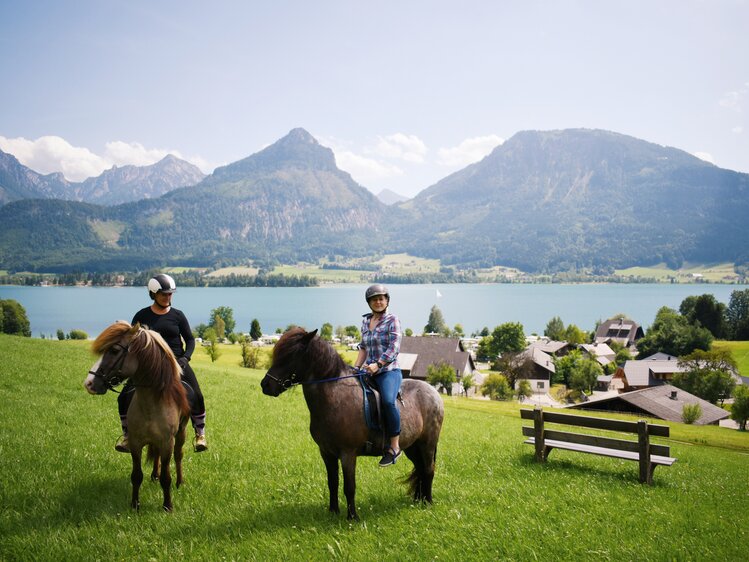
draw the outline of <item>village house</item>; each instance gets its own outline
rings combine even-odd
[[[625,347],[631,348],[635,346],[636,341],[644,337],[644,332],[641,326],[632,320],[619,318],[616,318],[607,320],[599,325],[596,331],[595,338],[596,343],[607,343],[615,342]]]
[[[544,394],[548,393],[551,387],[553,377],[556,371],[552,355],[543,351],[538,347],[531,345],[522,352],[516,358],[517,362],[523,361],[527,362],[530,368],[526,375],[516,380],[515,386],[516,390],[521,379],[529,380],[532,391],[537,394]]]
[[[557,341],[546,338],[539,338],[529,342],[528,348],[534,348],[539,350],[546,354],[557,357],[561,357],[566,355],[575,348],[575,346],[565,341]]]
[[[427,376],[427,370],[430,365],[448,364],[454,369],[458,383],[465,375],[474,375],[475,383],[480,383],[480,374],[476,369],[474,361],[470,354],[463,347],[462,343],[459,339],[434,336],[427,337],[417,336],[404,336],[402,339],[398,359],[404,378],[411,378],[425,380]]]
[[[658,386],[610,396],[605,396],[599,399],[592,398],[585,402],[568,406],[567,408],[628,413],[651,416],[668,421],[681,422],[683,409],[686,404],[699,404],[702,411],[701,417],[696,421],[694,425],[717,425],[721,419],[729,418],[729,412],[683,390],[668,384],[663,384]]]

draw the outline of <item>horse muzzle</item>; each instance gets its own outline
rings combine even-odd
[[[95,376],[94,372],[90,371],[84,383],[84,387],[89,394],[94,395],[102,395],[106,393],[108,389],[102,378]]]
[[[276,397],[290,387],[290,381],[281,381],[268,371],[261,382],[261,389],[265,395]]]

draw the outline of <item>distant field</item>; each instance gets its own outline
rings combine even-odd
[[[733,358],[737,361],[739,372],[742,376],[749,376],[749,341],[721,341],[713,342],[713,349],[727,349],[731,351]]]
[[[390,274],[428,273],[435,273],[439,272],[440,264],[440,259],[433,259],[419,258],[404,253],[400,254],[394,254],[386,255],[375,263],[381,266],[384,272]]]
[[[680,269],[670,269],[664,263],[649,267],[634,267],[625,269],[615,270],[615,275],[637,277],[654,278],[662,281],[666,281],[672,278],[681,283],[691,283],[698,279],[713,282],[719,282],[736,281],[738,277],[734,270],[734,266],[730,263],[712,264],[686,264]]]
[[[228,276],[232,274],[236,275],[249,276],[254,276],[258,274],[258,268],[251,267],[245,266],[238,266],[236,267],[227,267],[218,269],[206,275],[206,277],[221,277]]]

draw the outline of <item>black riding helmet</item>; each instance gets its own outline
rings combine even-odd
[[[368,303],[371,298],[380,295],[384,295],[389,303],[390,297],[388,290],[385,285],[381,284],[374,284],[367,288],[365,294],[365,298]]]
[[[157,274],[148,281],[148,286],[149,296],[154,300],[157,293],[165,293],[170,294],[176,292],[176,284],[173,278],[166,274]]]

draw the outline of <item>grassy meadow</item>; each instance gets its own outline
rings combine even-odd
[[[636,463],[556,450],[544,466],[532,462],[532,448],[522,444],[517,404],[446,397],[446,417],[439,448],[433,506],[413,505],[400,481],[411,469],[406,458],[387,470],[378,469],[375,457],[360,458],[357,473],[359,522],[328,514],[324,467],[308,431],[308,415],[300,388],[273,399],[261,394],[259,383],[264,371],[239,368],[237,347],[230,349],[214,364],[199,350],[192,361],[207,401],[209,450],[198,455],[188,449],[184,458],[186,484],[174,494],[175,512],[162,513],[160,485],[143,482],[140,513],[130,511],[130,457],[112,450],[119,430],[115,395],[89,396],[81,384],[93,361],[88,342],[42,340],[0,335],[0,560],[162,560],[180,558],[200,560],[531,560],[745,560],[749,534],[745,521],[749,508],[749,434],[715,427],[697,427],[672,424],[671,454],[679,459],[673,467],[656,469],[653,487],[638,484]]]

